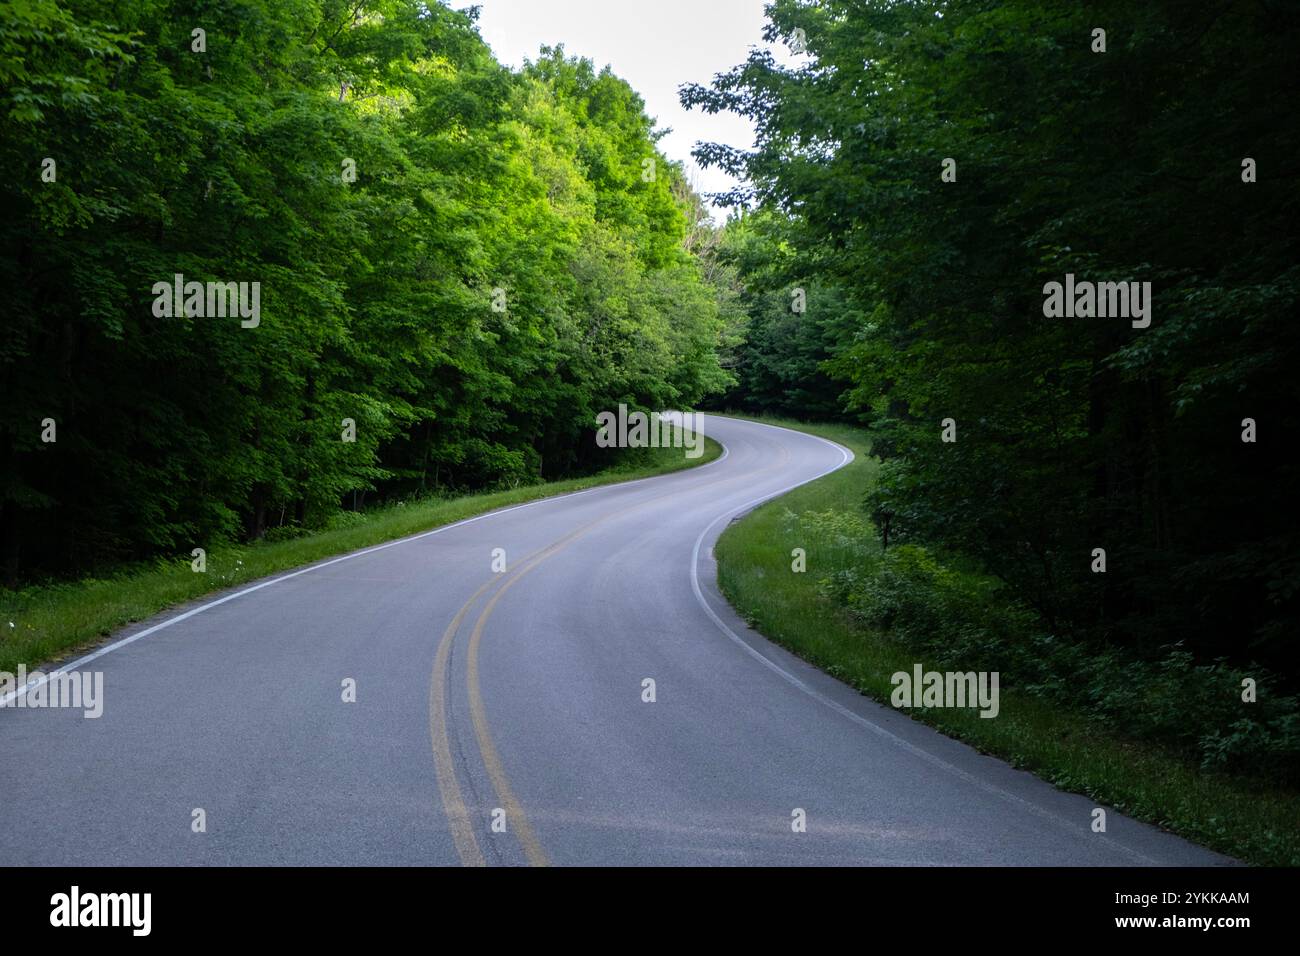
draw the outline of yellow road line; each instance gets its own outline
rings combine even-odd
[[[440,795],[456,849],[463,866],[486,867],[486,861],[475,836],[475,825],[462,796],[455,772],[447,720],[447,689],[450,653],[455,636],[471,606],[500,579],[494,576],[481,586],[462,606],[444,631],[437,650],[431,676],[429,698],[429,716],[431,743]],[[558,542],[526,559],[519,575],[591,526],[600,522],[603,518],[573,532]],[[515,802],[515,811],[507,810],[511,818],[524,819]],[[505,778],[498,757],[495,764],[501,780]]]
[[[478,660],[480,643],[487,620],[504,593],[526,574],[557,550],[558,546],[518,572],[497,590],[484,608],[472,631],[467,658],[467,678],[471,717],[482,758],[490,779],[507,816],[508,825],[513,827],[531,866],[549,866],[549,861],[509,784],[504,768],[489,731],[478,679]]]
[[[489,580],[462,606],[444,632],[437,650],[430,681],[429,704],[430,733],[439,790],[455,846],[463,866],[486,866],[486,861],[474,837],[474,826],[462,797],[455,774],[447,722],[446,692],[448,664],[453,638],[470,607],[495,581]]]
[[[549,866],[549,860],[510,785],[502,762],[491,737],[478,679],[478,654],[485,625],[500,599],[519,579],[579,537],[606,521],[674,494],[668,492],[605,515],[575,530],[548,547],[528,557],[495,593],[482,610],[472,632],[467,657],[467,685],[472,723],[485,768],[507,816],[508,825],[513,826],[531,866]],[[436,655],[430,689],[430,726],[439,788],[457,850],[464,866],[485,866],[486,862],[474,835],[474,826],[461,796],[452,761],[446,717],[446,689],[448,664],[453,638],[474,602],[499,579],[495,576],[478,589],[463,605],[445,630]],[[778,464],[759,469],[758,474],[778,468]],[[723,478],[698,487],[734,480]],[[783,447],[782,463],[790,457]]]

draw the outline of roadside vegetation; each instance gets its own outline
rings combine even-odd
[[[317,561],[417,533],[500,508],[607,484],[640,479],[705,464],[719,457],[722,447],[707,438],[703,456],[688,460],[680,448],[643,448],[622,450],[620,463],[595,475],[557,482],[528,484],[486,493],[406,499],[367,512],[340,512],[323,531],[271,535],[256,543],[218,545],[205,554],[206,571],[197,574],[191,557],[135,565],[103,577],[34,585],[18,590],[0,591],[0,671],[14,672],[19,662],[31,669],[99,641],[123,627],[180,604]]]
[[[884,548],[863,507],[864,494],[876,483],[880,467],[866,430],[846,425],[802,423],[785,418],[759,417],[763,421],[816,434],[851,448],[858,457],[847,467],[762,506],[727,528],[716,545],[721,590],[742,616],[761,633],[868,696],[889,705],[894,672],[911,672],[915,663],[940,671],[996,670],[1001,673],[1000,711],[995,719],[981,719],[975,709],[915,708],[908,715],[1047,780],[1246,862],[1268,865],[1300,866],[1300,792],[1271,775],[1227,768],[1215,746],[1196,747],[1200,734],[1213,741],[1224,721],[1219,679],[1236,676],[1199,670],[1180,656],[1155,665],[1127,659],[1113,651],[1089,656],[1035,629],[1034,620],[998,582],[931,549],[913,545]],[[806,549],[807,571],[792,572],[791,550]]]
[[[1300,135],[1273,94],[1300,61],[1300,15],[1273,5],[1230,3],[1197,9],[1169,0],[1100,4],[771,0],[765,37],[791,55],[756,53],[710,82],[682,88],[685,105],[747,117],[757,130],[752,149],[702,143],[695,156],[740,180],[721,200],[737,207],[716,243],[719,269],[732,269],[748,324],[724,362],[737,378],[717,407],[863,426],[877,462],[863,462],[760,512],[722,542],[747,554],[722,576],[730,594],[772,634],[879,697],[914,660],[936,670],[999,671],[1008,700],[997,720],[939,711],[924,718],[1065,785],[1253,862],[1300,862],[1300,641],[1300,524],[1291,519],[1300,472],[1290,438],[1300,426],[1294,375],[1300,352],[1297,198],[1284,169]],[[789,574],[790,537],[810,538],[808,574]]]
[[[716,357],[732,296],[709,281],[697,250],[712,227],[636,91],[607,68],[547,47],[519,70],[501,65],[476,30],[477,9],[421,0],[255,0],[194,4],[163,0],[0,0],[0,283],[9,293],[0,326],[0,584],[16,589],[45,579],[109,575],[120,565],[271,536],[327,529],[345,511],[417,497],[583,477],[613,465],[615,456],[593,442],[595,416],[624,403],[641,411],[688,407],[731,381]]]

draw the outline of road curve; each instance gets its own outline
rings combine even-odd
[[[728,450],[722,460],[691,470],[515,507],[309,567],[143,622],[79,667],[104,672],[104,713],[96,720],[71,710],[0,709],[0,864],[121,865],[179,864],[476,865],[528,864],[1214,865],[1227,859],[1110,811],[1105,834],[1091,832],[1093,800],[1063,793],[854,693],[748,630],[717,592],[711,545],[728,520],[758,502],[845,464],[849,452],[808,434],[709,416],[704,429]],[[505,549],[506,572],[491,570],[496,548]],[[342,684],[355,680],[356,702],[343,702]],[[806,814],[806,833],[791,827],[796,808]],[[655,702],[643,701],[645,680],[654,680]]]

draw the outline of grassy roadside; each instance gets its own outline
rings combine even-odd
[[[680,448],[636,449],[618,466],[590,477],[528,486],[503,491],[404,503],[372,512],[341,514],[334,528],[292,539],[239,546],[214,546],[206,555],[206,573],[193,572],[190,557],[125,570],[115,576],[31,587],[18,591],[0,589],[0,671],[14,672],[20,662],[31,668],[66,656],[99,641],[118,629],[184,602],[317,561],[442,526],[495,509],[603,485],[659,475],[707,463],[721,455],[721,446],[707,438],[703,455],[691,461]]]
[[[1116,738],[1106,727],[1014,688],[1002,688],[998,718],[981,720],[973,710],[935,709],[910,711],[911,716],[1065,789],[1079,793],[1248,863],[1278,866],[1300,866],[1300,794],[1246,779],[1208,772],[1151,744]],[[862,494],[875,477],[878,463],[869,457],[869,437],[864,431],[848,426],[806,424],[772,417],[756,419],[816,434],[851,448],[858,457],[851,465],[765,505],[727,528],[716,546],[721,590],[741,615],[766,636],[872,698],[889,704],[892,673],[912,670],[914,662],[938,670],[934,663],[868,629],[823,592],[820,581],[861,559]],[[807,573],[791,573],[791,549],[800,547],[807,551]]]

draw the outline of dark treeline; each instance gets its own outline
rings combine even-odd
[[[752,209],[732,222],[719,245],[748,287],[749,339],[730,356],[739,382],[726,400],[756,410],[850,414],[871,426],[884,467],[865,504],[885,545],[884,559],[839,590],[876,623],[914,634],[924,647],[1066,694],[1117,720],[1195,744],[1207,761],[1281,754],[1300,766],[1300,713],[1279,692],[1296,692],[1300,540],[1294,496],[1297,485],[1298,128],[1292,106],[1300,73],[1300,7],[1256,0],[1209,4],[822,0],[775,0],[766,38],[808,51],[784,66],[763,50],[710,85],[683,88],[685,104],[748,115],[760,131],[752,153],[706,144],[696,154],[748,181],[729,199]],[[1150,327],[1124,317],[1047,317],[1047,283],[1150,282]],[[990,616],[988,591],[960,594],[960,568],[989,574],[1006,613]],[[1240,678],[1260,679],[1259,707],[1242,708]],[[806,312],[791,310],[795,288],[806,291]]]
[[[0,552],[7,581],[106,569],[126,560],[181,554],[217,539],[250,539],[319,526],[340,508],[407,495],[500,486],[584,472],[607,463],[592,438],[596,412],[622,403],[657,409],[690,405],[729,382],[715,355],[731,291],[712,286],[691,248],[706,225],[679,169],[660,154],[642,101],[622,80],[553,49],[519,72],[498,65],[474,28],[474,13],[412,0],[18,0],[0,3],[0,285],[6,296],[0,346]],[[186,283],[245,283],[247,312],[219,318],[205,311],[226,302],[153,291],[179,274]]]

